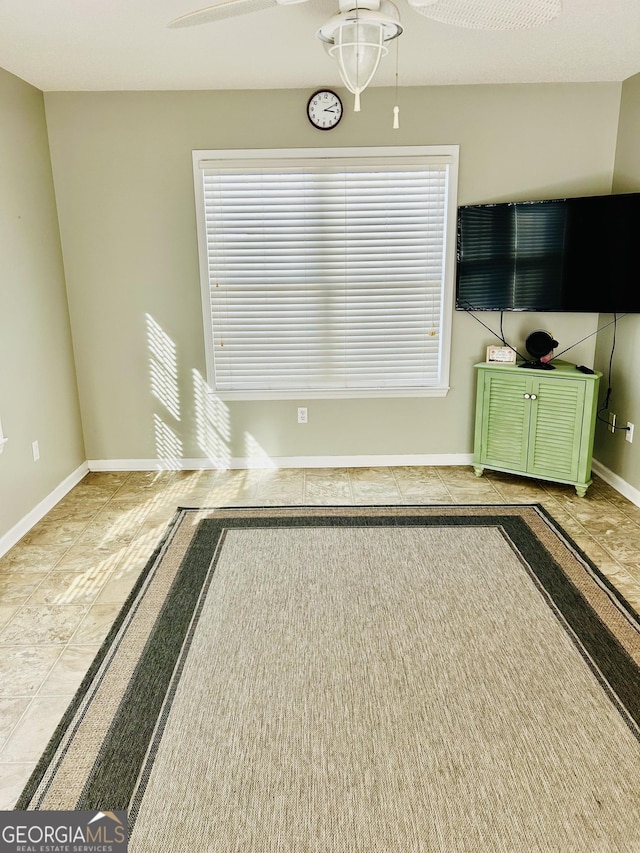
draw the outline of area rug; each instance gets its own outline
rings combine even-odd
[[[179,511],[137,584],[21,798],[17,809],[127,809],[133,853],[205,851],[256,853],[369,853],[572,851],[640,851],[640,639],[637,616],[540,506],[277,508]]]

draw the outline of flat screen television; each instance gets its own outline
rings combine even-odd
[[[640,193],[461,206],[458,208],[457,233],[456,308],[460,310],[619,313],[640,313]]]

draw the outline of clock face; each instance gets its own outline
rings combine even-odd
[[[312,95],[309,100],[307,106],[307,114],[309,119],[313,126],[321,130],[329,130],[337,126],[342,116],[343,110],[342,103],[338,95],[330,90],[319,90]]]

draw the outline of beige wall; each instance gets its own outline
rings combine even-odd
[[[393,91],[382,89],[367,90],[360,115],[348,110],[339,128],[327,134],[313,130],[304,116],[308,91],[120,93],[48,93],[45,98],[88,459],[200,458],[212,455],[242,457],[263,452],[271,457],[467,453],[472,448],[473,367],[493,338],[468,315],[455,314],[450,394],[445,398],[371,400],[240,402],[202,407],[200,394],[204,355],[191,164],[191,149],[440,144],[460,144],[459,203],[608,192],[611,188],[620,92],[619,84],[579,84],[416,88],[401,91],[401,130],[391,130]],[[516,315],[506,316],[505,331],[518,347],[531,329],[549,327],[564,348],[595,329],[595,315]],[[168,379],[168,391],[178,402],[172,413],[153,392],[150,377],[157,350],[149,341],[149,324],[155,330],[153,338],[175,352],[177,375]],[[595,338],[567,355],[578,362],[592,364]],[[296,407],[309,405],[309,425],[296,424]],[[481,316],[496,328],[497,315]]]
[[[81,429],[62,263],[42,93],[7,72],[0,70],[0,187],[0,257],[2,261],[0,284],[0,419],[8,441],[0,458],[0,540],[85,460]],[[33,462],[31,442],[39,440],[41,459]]]
[[[629,421],[638,427],[632,445],[625,441],[625,432],[609,433],[604,424],[598,426],[594,455],[601,462],[635,489],[640,490],[640,316],[628,315],[620,320],[616,332],[616,341],[611,378],[610,410],[617,414],[617,425],[625,425]],[[613,185],[614,192],[640,192],[640,73],[623,83]],[[613,341],[613,327],[599,334],[596,356],[598,369],[604,372],[605,391]],[[603,314],[600,322],[608,322],[612,317]],[[629,282],[629,287],[638,288],[638,281]]]

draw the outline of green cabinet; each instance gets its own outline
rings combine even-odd
[[[474,468],[477,476],[481,476],[485,468],[504,471],[574,485],[579,496],[583,496],[591,482],[591,467],[600,374],[584,374],[567,362],[554,362],[556,370],[523,369],[517,366],[497,364],[477,364],[477,394],[474,453]]]

